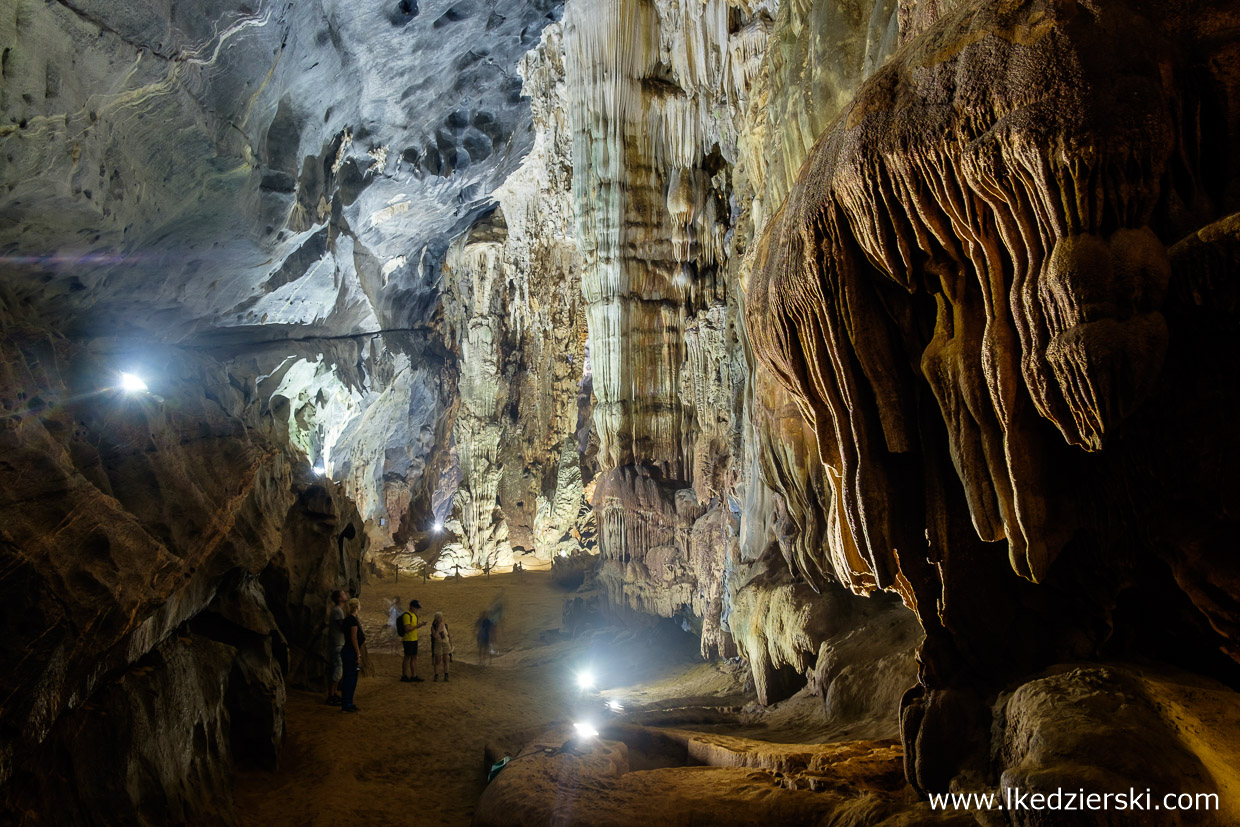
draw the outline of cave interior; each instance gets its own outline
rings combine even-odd
[[[736,727],[740,706],[673,713],[670,700],[617,716],[589,747],[524,752],[540,733],[513,733],[513,766],[475,784],[462,824],[783,823],[1043,825],[1240,824],[1240,6],[1228,0],[236,0],[6,0],[0,14],[0,653],[0,824],[256,823],[236,806],[237,772],[276,772],[301,718],[291,699],[323,690],[332,667],[324,620],[329,593],[341,588],[374,604],[391,579],[541,578],[562,588],[564,639],[623,634],[730,674],[768,738]],[[936,795],[1042,795],[1040,807],[935,806]],[[1144,804],[1058,807],[1051,795],[1144,793]]]

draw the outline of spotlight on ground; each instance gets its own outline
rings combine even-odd
[[[592,671],[587,670],[577,673],[577,682],[580,689],[585,690],[589,690],[595,688],[595,677]]]
[[[120,372],[120,384],[123,391],[130,393],[144,392],[148,391],[148,387],[144,380],[135,374],[124,372]]]
[[[579,738],[584,739],[597,737],[599,734],[598,730],[589,722],[576,722],[573,725]]]

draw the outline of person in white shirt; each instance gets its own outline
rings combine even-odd
[[[341,705],[341,698],[339,691],[339,684],[343,675],[342,651],[345,641],[342,626],[345,617],[344,606],[349,599],[349,593],[344,590],[336,590],[331,595],[332,605],[328,618],[328,628],[329,644],[331,648],[332,662],[329,678],[326,704],[331,705]]]

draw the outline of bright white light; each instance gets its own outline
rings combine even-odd
[[[607,703],[607,708],[614,712],[621,712],[625,709],[619,701],[613,700],[609,700]]]
[[[443,523],[440,521],[436,521],[434,524],[433,529],[436,533],[443,529]]]
[[[314,474],[317,476],[322,476],[326,473],[324,465],[316,465],[313,469]]]
[[[573,724],[579,738],[588,738],[597,737],[599,733],[590,722],[577,722]]]
[[[148,388],[147,384],[137,375],[121,371],[120,376],[122,389],[127,392],[146,392]]]
[[[595,677],[591,671],[584,671],[577,674],[577,679],[578,685],[581,689],[586,690],[594,688],[595,684]]]

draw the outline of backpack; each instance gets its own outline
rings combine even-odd
[[[406,617],[410,617],[410,620],[412,620],[409,613],[405,612],[398,617],[396,625],[396,629],[398,636],[403,637],[408,633],[409,627],[406,622]]]

